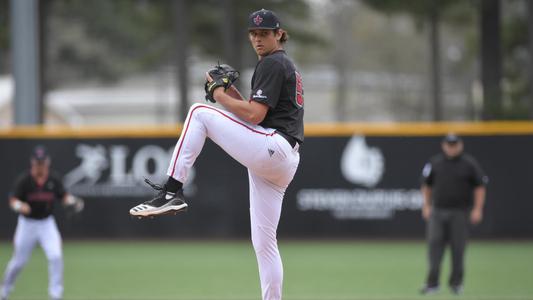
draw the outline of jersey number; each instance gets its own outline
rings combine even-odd
[[[304,94],[303,87],[302,79],[301,75],[297,72],[295,72],[296,82],[296,102],[299,107],[303,107],[304,103],[304,99],[303,94]]]

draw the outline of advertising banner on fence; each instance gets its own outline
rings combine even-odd
[[[211,142],[207,142],[193,169],[186,185],[185,193],[189,204],[189,211],[175,216],[167,216],[151,220],[132,219],[128,213],[129,208],[151,197],[155,193],[144,181],[145,177],[155,182],[165,182],[168,165],[176,139],[153,137],[129,138],[4,138],[0,139],[0,199],[0,239],[12,238],[16,215],[8,209],[7,198],[18,175],[28,169],[31,149],[38,144],[46,146],[52,157],[52,168],[63,177],[64,184],[71,193],[85,199],[86,207],[81,215],[69,217],[58,207],[56,215],[64,237],[83,238],[154,238],[170,236],[192,238],[236,238],[249,236],[248,176],[246,170]],[[279,237],[310,238],[424,238],[424,223],[421,217],[422,196],[419,189],[422,169],[430,157],[440,151],[440,136],[373,136],[355,135],[339,137],[308,137],[300,149],[301,161],[297,174],[286,194],[279,229]],[[474,236],[510,238],[517,237],[533,237],[533,222],[529,221],[529,213],[533,211],[533,203],[530,188],[533,178],[533,136],[528,135],[464,136],[466,151],[474,155],[490,178],[484,222],[471,230]]]

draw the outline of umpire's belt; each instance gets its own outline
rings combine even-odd
[[[286,134],[280,131],[276,130],[276,133],[280,135],[285,139],[286,139],[293,149],[298,143],[297,140],[293,137]]]

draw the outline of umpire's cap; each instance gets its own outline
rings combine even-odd
[[[460,137],[457,135],[453,133],[449,133],[443,138],[443,142],[446,143],[450,144],[454,144],[458,143],[462,141]]]
[[[33,160],[40,161],[44,161],[50,158],[50,157],[47,150],[44,146],[40,145],[34,148],[31,155],[31,159]]]
[[[274,12],[264,9],[251,13],[249,17],[249,21],[248,30],[261,29],[280,29],[280,23],[279,19]]]

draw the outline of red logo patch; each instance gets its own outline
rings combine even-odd
[[[263,19],[260,15],[257,15],[254,19],[253,17],[253,21],[256,25],[260,25],[262,23]]]
[[[303,107],[304,103],[304,96],[303,84],[301,75],[297,72],[295,72],[296,78],[296,102],[298,106]]]

